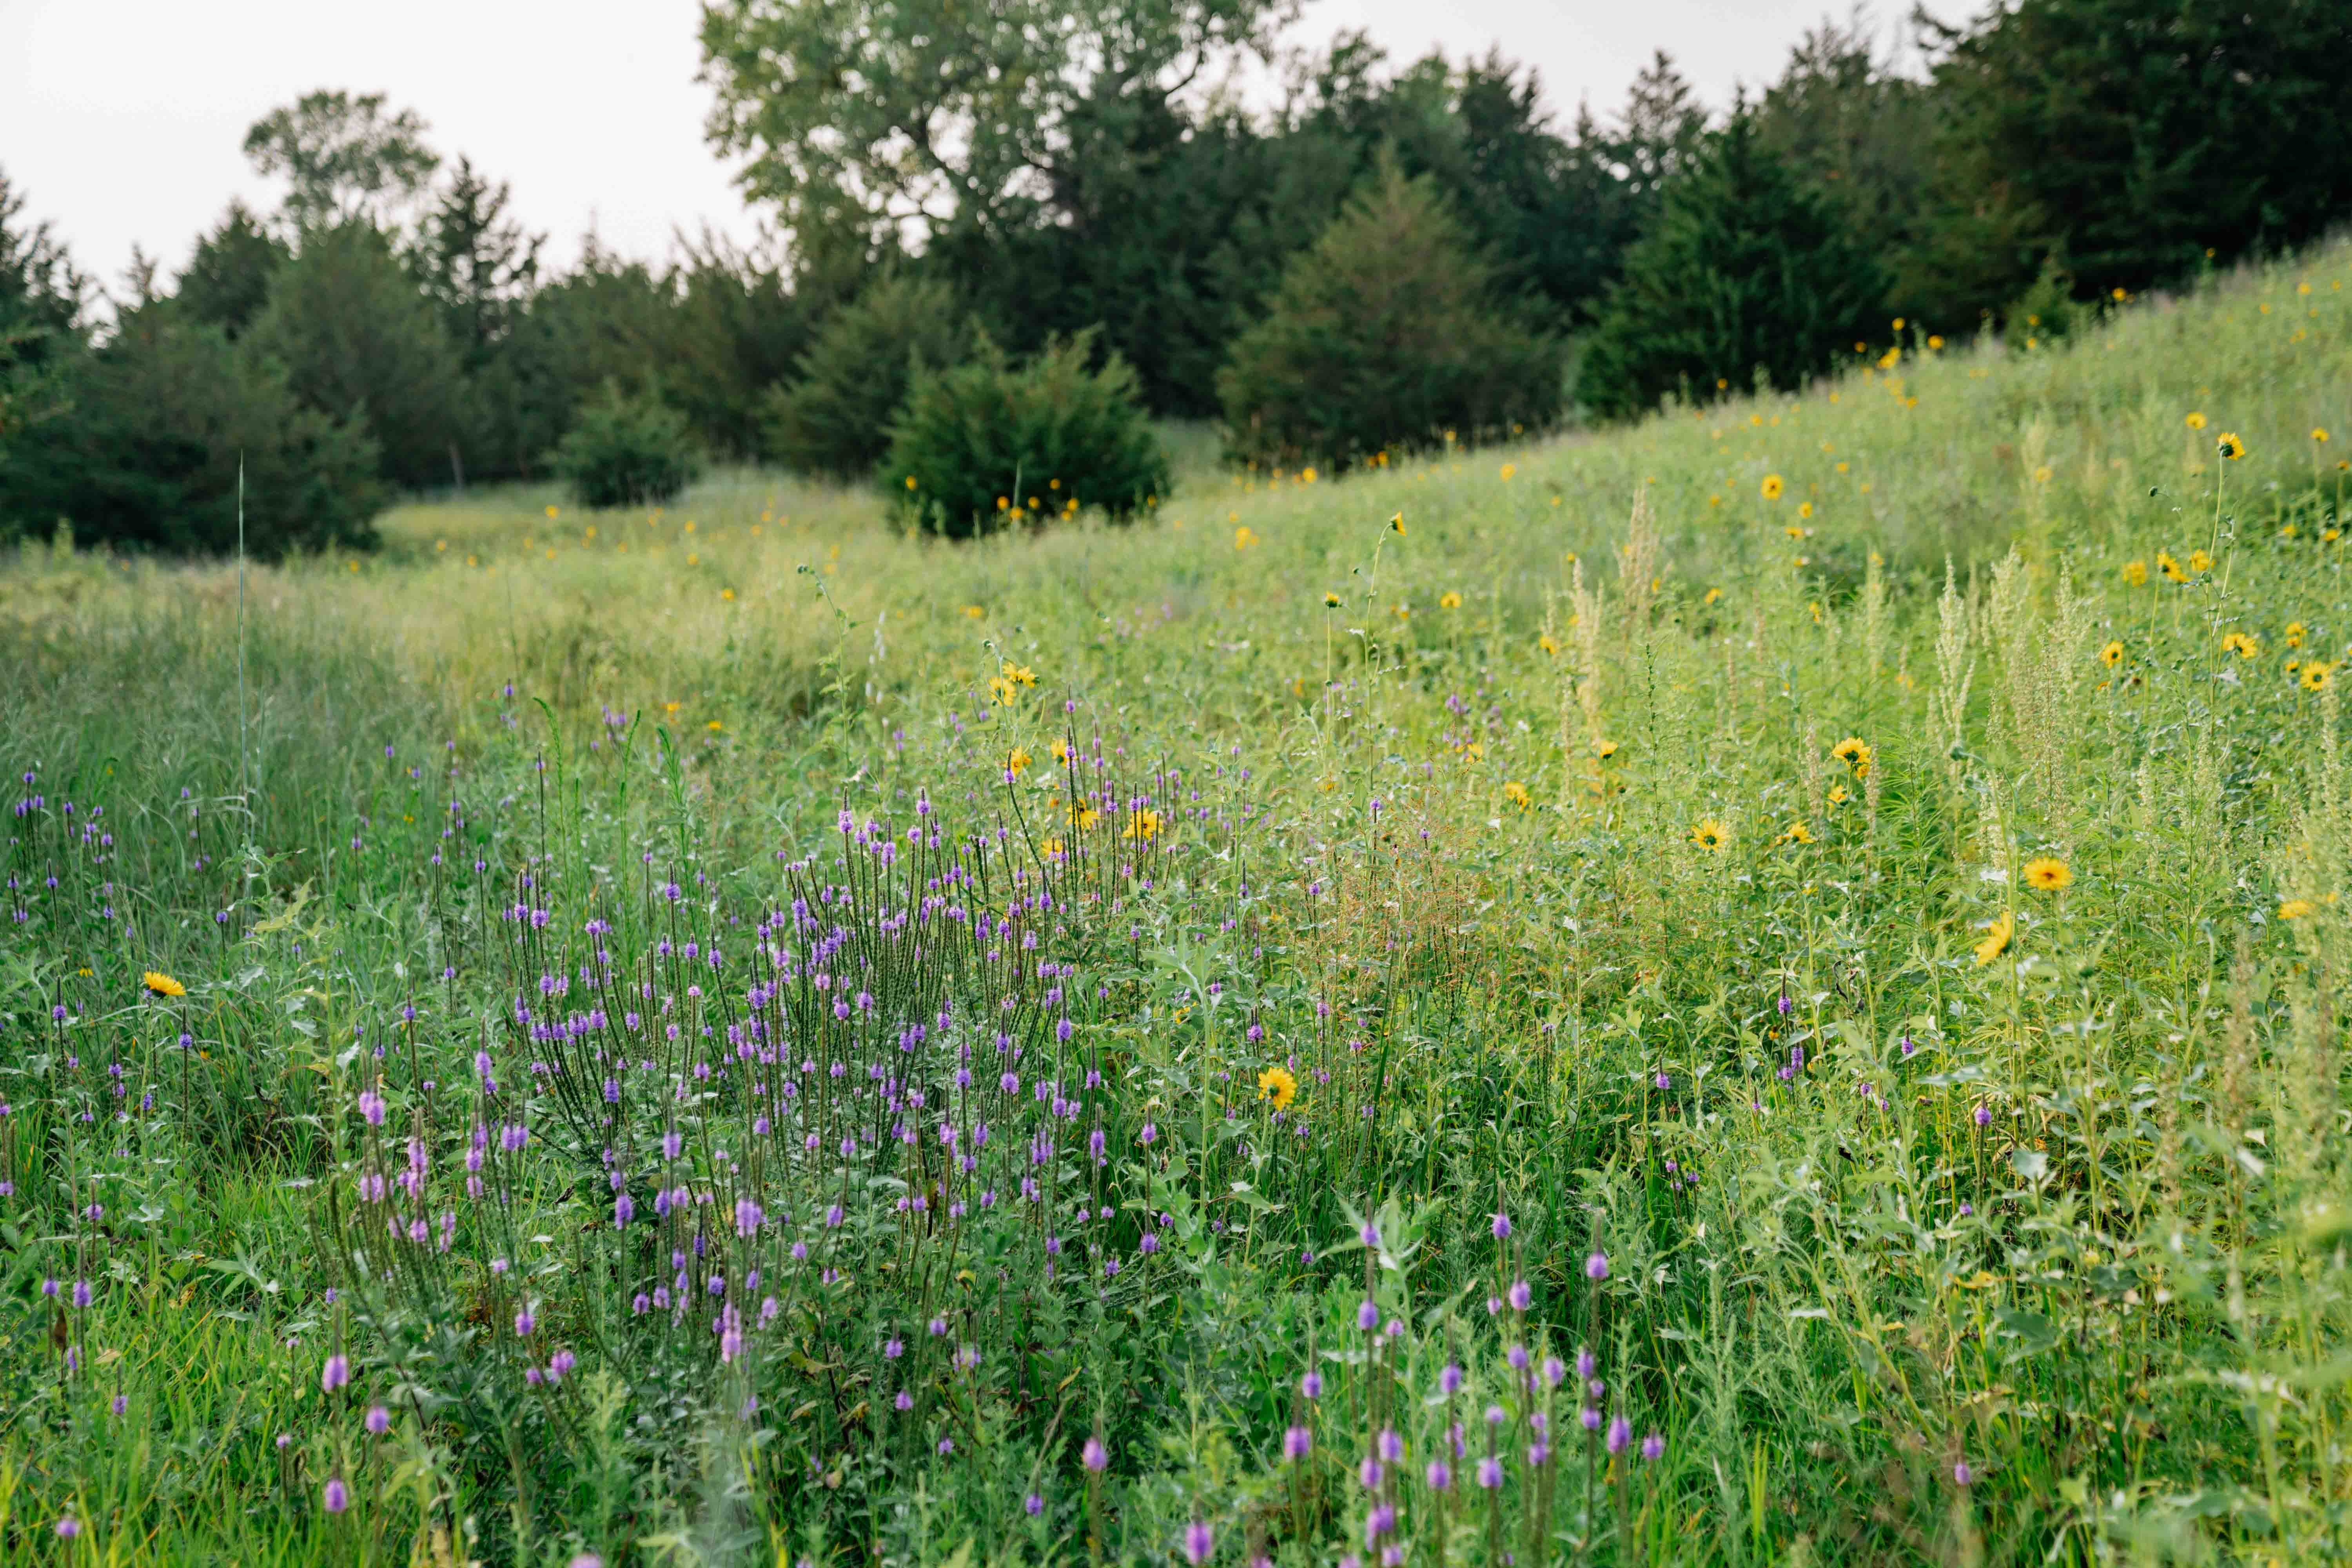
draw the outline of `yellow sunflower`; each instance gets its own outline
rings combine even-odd
[[[1283,1066],[1269,1066],[1258,1075],[1257,1082],[1260,1099],[1271,1100],[1276,1110],[1286,1110],[1296,1098],[1297,1087],[1296,1077]]]
[[[1765,475],[1760,487],[1760,493],[1765,500],[1775,501],[1781,498],[1784,489],[1784,483],[1780,476],[1776,473]]]
[[[1874,753],[1868,744],[1857,737],[1848,737],[1832,749],[1832,755],[1850,767],[1856,778],[1866,777],[1871,770]]]
[[[142,984],[149,992],[156,995],[168,998],[182,998],[187,994],[184,985],[168,973],[157,971],[148,971],[142,974]]]
[[[2120,664],[2124,658],[2126,650],[2120,640],[2112,640],[2100,650],[2099,658],[2102,663],[2109,668],[2113,668]]]
[[[2061,892],[2072,883],[2072,871],[2063,860],[2051,857],[2041,857],[2029,861],[2023,868],[2023,879],[2028,885],[2041,891]]]
[[[1998,919],[1990,923],[1986,936],[1973,947],[1976,962],[1979,966],[1991,963],[2009,948],[2014,933],[2014,922],[2010,913],[2004,911]]]
[[[2313,900],[2303,899],[2292,899],[2281,902],[2277,911],[2277,919],[2291,921],[2305,918],[2315,912],[2317,906]]]
[[[1689,833],[1690,841],[1701,847],[1713,851],[1719,851],[1727,846],[1731,836],[1729,826],[1719,820],[1709,818],[1700,821]]]

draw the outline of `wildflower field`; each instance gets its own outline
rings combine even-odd
[[[2114,309],[2063,342],[1951,344],[1904,329],[1801,397],[1730,400],[1606,432],[1323,474],[1223,471],[1196,453],[1148,519],[1111,527],[1040,485],[1041,530],[954,546],[897,532],[879,499],[739,471],[659,511],[580,513],[529,489],[401,509],[382,554],[251,569],[151,565],[43,544],[0,566],[0,757],[9,779],[0,966],[0,1556],[27,1563],[1402,1563],[2320,1562],[2352,1548],[2352,1181],[2343,1089],[2352,835],[2338,703],[2352,634],[2339,532],[2352,432],[2352,253],[2337,247]]]

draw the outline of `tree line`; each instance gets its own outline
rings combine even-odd
[[[809,7],[775,0],[719,0],[703,13],[711,138],[780,237],[756,249],[683,236],[666,262],[620,257],[589,237],[574,265],[552,268],[496,177],[432,147],[429,126],[380,97],[320,91],[257,122],[244,151],[286,194],[274,212],[232,205],[173,273],[142,258],[112,289],[98,289],[0,174],[0,534],[53,529],[163,551],[222,550],[233,542],[237,458],[263,552],[364,543],[389,494],[535,476],[604,428],[856,481],[873,476],[904,430],[914,393],[953,370],[980,401],[1018,385],[1126,400],[1159,416],[1221,420],[1237,458],[1345,465],[1443,438],[1469,439],[1806,380],[1906,322],[1951,337],[2000,329],[2021,300],[2094,302],[2172,284],[2247,253],[2305,242],[2352,206],[2352,102],[2337,87],[2352,29],[2347,0],[2010,0],[1960,23],[1916,15],[1900,58],[1861,16],[1810,31],[1762,89],[1711,112],[1662,51],[1613,112],[1550,116],[1536,74],[1504,58],[1391,60],[1361,35],[1277,61],[1283,0],[1107,0],[975,7],[943,0]],[[1229,84],[1253,60],[1278,68],[1273,104],[1252,107]],[[1122,496],[1150,489],[1128,422],[1086,416],[1122,434]],[[1100,375],[1073,381],[1074,345]]]

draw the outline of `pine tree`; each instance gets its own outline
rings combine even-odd
[[[217,228],[199,238],[187,267],[177,277],[175,296],[183,310],[194,321],[219,327],[231,341],[238,337],[266,305],[271,283],[291,255],[286,244],[257,221],[242,203],[233,201]]]
[[[1753,114],[1742,107],[1706,143],[1687,173],[1667,183],[1657,224],[1627,255],[1625,275],[1613,289],[1580,367],[1580,396],[1593,410],[1609,417],[1636,416],[1678,390],[1704,401],[1726,390],[1746,391],[1756,381],[1787,391],[1828,370],[1841,347],[1879,331],[1887,276],[1823,199],[1810,193],[1761,143]]]
[[[1550,424],[1559,413],[1564,391],[1563,349],[1559,341],[1525,322],[1496,295],[1492,268],[1470,244],[1427,180],[1408,180],[1391,164],[1384,167],[1309,249],[1292,259],[1264,320],[1236,339],[1218,384],[1235,454],[1262,462],[1349,466],[1385,449],[1407,450],[1438,445],[1451,436],[1466,442]]]
[[[794,380],[773,390],[766,404],[768,451],[789,468],[847,482],[870,478],[891,446],[891,425],[914,383],[923,375],[961,363],[971,356],[974,342],[950,290],[941,284],[895,278],[879,282],[851,305],[835,313],[794,367]]]
[[[268,303],[239,345],[281,364],[296,395],[308,405],[333,418],[362,424],[380,446],[383,479],[411,488],[454,479],[453,451],[463,434],[463,386],[458,361],[437,310],[396,259],[387,237],[363,220],[307,234],[297,255],[278,275]]]
[[[2019,0],[1965,27],[1937,29],[1932,94],[1939,110],[1937,220],[1906,260],[1906,298],[1937,299],[1948,316],[2000,308],[2028,287],[2051,256],[2071,273],[2083,298],[2145,288],[2195,269],[2209,253],[2225,261],[2248,249],[2304,243],[2352,210],[2352,98],[2344,86],[2352,49],[2352,5],[2325,0]]]

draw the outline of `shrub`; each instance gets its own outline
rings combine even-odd
[[[882,281],[833,317],[795,366],[795,379],[771,391],[765,402],[764,417],[768,451],[793,469],[847,481],[869,479],[890,448],[891,423],[913,384],[926,373],[962,363],[972,354],[972,334],[960,318],[953,293],[942,285],[908,279]]]
[[[374,547],[373,514],[382,501],[375,446],[363,430],[302,405],[277,363],[242,353],[215,327],[195,323],[166,301],[127,313],[109,342],[60,366],[68,410],[0,465],[0,533],[46,534],[63,520],[80,540],[177,552],[229,552],[237,545],[238,466],[243,463],[246,548],[265,560],[296,551]]]
[[[2021,344],[2030,338],[2043,342],[2067,337],[2092,309],[2075,301],[2073,277],[2054,256],[2045,259],[2032,286],[2000,312],[2003,330],[2009,340]]]
[[[573,426],[549,457],[550,467],[571,486],[575,500],[584,507],[605,508],[668,501],[696,478],[700,466],[683,416],[649,394],[625,395],[616,384],[607,383],[601,396],[582,405]]]
[[[1628,252],[1624,275],[1612,289],[1580,365],[1579,396],[1599,415],[1620,417],[1640,414],[1677,390],[1706,402],[1724,391],[1745,394],[1758,379],[1785,392],[1828,370],[1845,346],[1882,331],[1881,308],[1889,288],[1887,277],[1822,199],[1807,191],[1759,140],[1753,114],[1743,111],[1708,139],[1694,167],[1668,185],[1657,226]]]
[[[1353,199],[1312,247],[1292,259],[1265,320],[1237,338],[1217,382],[1235,456],[1267,462],[1318,461],[1340,468],[1382,449],[1433,447],[1450,434],[1469,441],[1552,424],[1564,402],[1564,348],[1559,341],[1527,324],[1496,293],[1491,268],[1468,242],[1427,179],[1408,181],[1391,166]]]
[[[1007,525],[1016,510],[1032,524],[1093,507],[1121,521],[1156,502],[1171,485],[1169,463],[1138,397],[1136,376],[1126,362],[1113,353],[1099,371],[1091,368],[1095,336],[1091,330],[1066,341],[1055,341],[1033,360],[1015,365],[984,338],[971,362],[919,379],[892,428],[884,479],[918,528],[952,537],[969,537]]]

